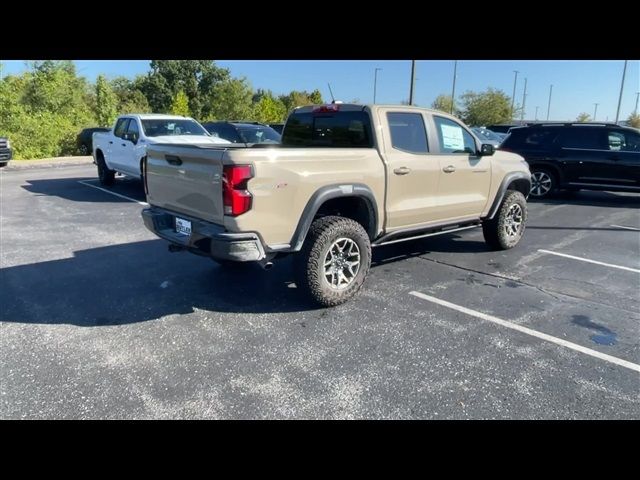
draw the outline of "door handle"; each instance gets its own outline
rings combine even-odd
[[[169,163],[173,165],[180,165],[182,164],[182,160],[179,157],[171,155],[165,155],[165,160]]]
[[[121,145],[126,147],[126,145],[127,144],[123,143]]]
[[[443,168],[443,171],[446,173],[451,173],[456,171],[456,170],[455,166],[451,165],[448,166]]]
[[[109,141],[109,144],[113,144],[113,141]]]
[[[407,167],[400,167],[393,170],[396,175],[405,175],[410,173],[411,171],[411,169]]]

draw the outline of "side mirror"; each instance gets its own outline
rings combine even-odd
[[[479,153],[479,156],[489,156],[494,155],[495,151],[495,145],[483,143],[481,146],[481,149]]]

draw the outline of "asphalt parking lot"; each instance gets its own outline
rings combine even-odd
[[[0,171],[1,288],[0,358],[1,418],[322,418],[472,419],[640,419],[640,195],[587,191],[529,204],[529,225],[520,246],[505,252],[489,252],[478,229],[374,249],[374,267],[357,299],[334,309],[316,309],[302,298],[293,284],[288,258],[264,272],[258,266],[230,272],[203,258],[185,253],[168,253],[167,244],[144,229],[140,215],[144,195],[140,182],[121,178],[107,191],[99,189],[94,165]]]

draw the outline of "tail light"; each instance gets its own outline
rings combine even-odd
[[[149,190],[148,191],[147,171],[147,158],[146,155],[143,159],[142,164],[142,174],[144,186],[145,195],[148,196]]]
[[[338,104],[329,104],[327,105],[318,106],[312,110],[312,113],[330,113],[337,112],[341,109],[340,108]]]
[[[247,181],[253,177],[250,165],[230,165],[223,167],[223,196],[224,214],[234,216],[240,215],[250,210],[252,205],[252,196],[247,190]]]

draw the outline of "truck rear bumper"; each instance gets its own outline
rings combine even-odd
[[[233,233],[225,231],[224,227],[187,216],[156,207],[150,207],[142,211],[142,215],[145,226],[152,232],[158,236],[193,253],[218,259],[242,262],[262,260],[265,256],[265,250],[259,236],[255,233],[250,232],[244,233]],[[176,232],[175,221],[177,217],[191,222],[191,235],[186,235]]]

